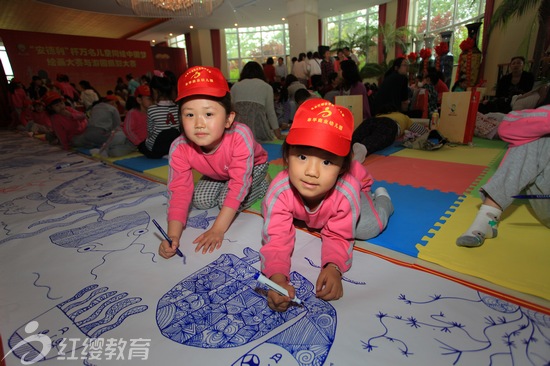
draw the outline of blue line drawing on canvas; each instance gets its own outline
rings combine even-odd
[[[470,299],[437,294],[424,301],[413,301],[402,293],[397,299],[429,316],[393,315],[381,311],[376,315],[383,329],[382,333],[371,337],[366,341],[361,341],[363,348],[372,353],[378,349],[396,349],[405,357],[414,358],[414,350],[410,349],[409,344],[412,340],[407,338],[404,334],[410,334],[412,328],[415,340],[424,339],[430,342],[430,347],[437,347],[441,355],[446,356],[453,365],[471,365],[476,364],[493,365],[497,364],[516,365],[550,365],[550,316],[536,312],[477,291],[478,298]],[[461,314],[475,314],[475,311],[463,312],[464,303],[469,303],[473,306],[483,306],[493,310],[494,314],[486,315],[481,319],[461,318],[454,314],[446,314],[436,308],[452,309],[451,302],[460,303]],[[475,325],[484,324],[481,331],[477,330]],[[428,305],[430,312],[425,312]]]
[[[130,316],[144,312],[148,309],[148,305],[139,305],[143,298],[138,297],[129,297],[127,292],[109,291],[109,287],[100,287],[96,283],[82,289],[69,299],[44,312],[17,329],[8,339],[8,344],[13,354],[22,360],[28,361],[38,357],[37,361],[42,361],[57,358],[61,352],[67,352],[65,347],[71,344],[68,340],[72,339],[99,338],[104,334],[120,326]],[[42,349],[37,349],[35,341],[38,334],[48,337],[51,341],[51,351],[46,352]],[[37,331],[36,335],[26,336],[31,332]],[[76,350],[86,346],[78,344]]]
[[[254,274],[259,272],[251,265],[259,261],[259,253],[247,247],[244,251],[245,256],[241,258],[231,254],[223,254],[216,260],[182,280],[166,293],[158,302],[156,315],[158,327],[164,336],[178,343],[188,346],[213,349],[233,348],[243,346],[280,329],[278,333],[242,356],[241,361],[255,356],[270,359],[276,355],[285,355],[284,365],[291,363],[299,365],[306,364],[323,364],[333,343],[336,330],[336,311],[328,302],[315,298],[314,287],[306,278],[295,272],[291,273],[291,281],[295,287],[299,297],[304,300],[305,306],[295,306],[283,313],[275,312],[268,308],[266,298],[258,293]]]
[[[0,245],[11,240],[31,237],[45,231],[53,229],[57,226],[64,227],[68,226],[66,220],[70,218],[76,221],[98,215],[98,221],[106,214],[115,210],[134,206],[148,199],[158,196],[154,191],[159,189],[159,185],[124,172],[109,170],[104,166],[98,165],[88,168],[83,167],[71,173],[81,173],[82,175],[61,184],[51,190],[44,196],[37,192],[32,192],[0,204],[0,212],[8,216],[34,213],[54,210],[57,205],[79,205],[79,208],[57,217],[39,220],[28,227],[44,226],[35,232],[18,233],[13,235],[7,223],[3,222],[6,237],[0,240]],[[137,199],[132,202],[119,202],[134,195],[138,195]],[[97,196],[105,195],[106,190],[113,193],[102,198]],[[89,207],[82,209],[82,204]],[[82,218],[76,215],[85,215]]]
[[[33,283],[34,286],[39,287],[47,288],[48,290],[46,296],[48,299],[53,300],[57,300],[62,298],[61,296],[59,297],[50,297],[51,287],[46,285],[40,285],[37,283],[41,276],[40,275],[38,272],[33,272],[37,277],[35,281]]]
[[[198,229],[207,229],[209,226],[209,222],[215,220],[217,216],[213,216],[207,217],[208,212],[204,210],[204,212],[196,215],[192,217],[188,217],[187,224],[188,227],[190,227]]]

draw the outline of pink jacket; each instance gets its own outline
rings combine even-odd
[[[509,147],[515,147],[537,140],[543,136],[550,134],[550,105],[545,105],[535,109],[529,109],[517,111],[514,111],[506,115],[498,128],[498,133],[501,139],[509,143]]]
[[[360,214],[360,191],[369,192],[373,182],[371,174],[361,165],[357,161],[353,161],[351,171],[338,179],[334,189],[329,192],[319,207],[315,212],[310,212],[304,204],[298,191],[294,189],[290,182],[287,170],[281,171],[272,182],[264,199],[262,209],[264,220],[264,226],[262,231],[261,270],[268,278],[277,273],[282,273],[289,277],[291,262],[291,256],[294,248],[295,234],[294,219],[302,220],[309,228],[320,229],[322,243],[321,252],[322,267],[330,262],[335,263],[343,271],[347,271],[351,266],[356,224]]]
[[[182,134],[171,144],[168,183],[169,204],[168,209],[168,220],[176,220],[185,224],[187,220],[188,211],[192,201],[194,183],[192,169],[196,170],[204,176],[221,181],[228,181],[228,191],[223,205],[237,210],[244,199],[248,194],[251,188],[253,167],[267,162],[267,153],[260,144],[256,142],[249,127],[239,122],[234,122],[230,129],[225,131],[221,144],[214,153],[204,154],[199,147],[186,139]]]

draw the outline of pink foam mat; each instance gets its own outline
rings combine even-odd
[[[383,180],[388,182],[419,187],[453,193],[462,194],[469,192],[479,179],[484,176],[487,170],[486,166],[411,158],[394,156],[388,156],[377,159],[367,159],[364,164],[371,173],[376,181]]]

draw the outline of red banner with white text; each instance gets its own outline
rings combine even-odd
[[[116,84],[117,77],[122,77],[125,81],[125,74],[132,73],[137,80],[142,75],[153,71],[154,67],[152,52],[149,42],[140,41],[64,35],[6,30],[0,29],[0,36],[6,49],[15,77],[23,82],[25,86],[29,85],[34,75],[38,75],[44,79],[55,81],[57,74],[64,74],[69,76],[70,82],[78,85],[80,80],[86,80],[103,95],[108,90],[113,90]]]

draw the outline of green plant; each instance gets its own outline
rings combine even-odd
[[[377,34],[377,28],[372,26],[365,29],[357,31],[350,35],[346,39],[342,39],[330,45],[330,48],[333,52],[344,47],[348,47],[353,50],[356,50],[358,57],[367,55],[370,47],[376,46],[377,44],[373,39]]]
[[[382,49],[383,55],[381,63],[367,63],[360,69],[360,73],[363,78],[376,78],[381,79],[391,64],[387,62],[388,53],[391,46],[400,46],[405,51],[408,45],[407,40],[414,34],[408,25],[396,28],[394,24],[387,23],[378,27],[377,32],[378,43],[382,42]]]

